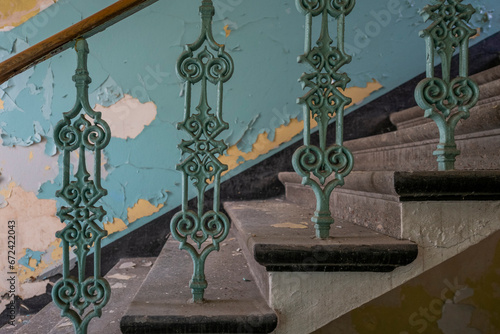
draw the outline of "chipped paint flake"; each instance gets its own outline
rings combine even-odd
[[[229,37],[232,31],[229,27],[228,23],[227,25],[224,26],[225,36],[226,38]]]
[[[132,97],[131,95],[125,94],[124,97],[114,104],[109,107],[107,107],[97,104],[94,109],[103,113],[103,117],[108,123],[111,129],[111,133],[113,137],[125,139],[137,137],[143,130],[147,126],[156,118],[157,112],[157,106],[152,102],[142,103],[137,99]]]
[[[304,229],[308,228],[308,223],[306,222],[293,223],[289,222],[284,222],[286,223],[280,223],[271,225],[272,227],[281,228],[300,229]]]
[[[146,217],[158,212],[164,205],[162,204],[157,205],[159,206],[155,206],[148,201],[143,199],[139,199],[135,205],[131,208],[127,208],[128,218],[128,223],[132,223],[141,218]]]
[[[35,269],[41,261],[43,253],[45,252],[38,251],[34,251],[29,248],[27,248],[25,252],[25,254],[20,260],[19,258],[18,264],[22,265],[32,271],[35,271]]]

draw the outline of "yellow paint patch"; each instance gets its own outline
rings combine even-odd
[[[284,222],[286,223],[273,224],[272,227],[283,228],[300,229],[304,229],[308,228],[308,223],[306,222],[294,223],[288,222]]]
[[[261,155],[265,154],[278,147],[282,144],[289,141],[294,137],[303,131],[303,121],[299,121],[295,118],[290,120],[289,125],[282,125],[275,129],[275,137],[273,141],[268,140],[268,134],[264,132],[258,135],[256,142],[252,146],[252,150],[247,153],[238,149],[237,145],[234,145],[228,148],[225,155],[219,157],[220,161],[228,166],[228,170],[224,174],[242,164],[243,162],[255,159]],[[384,87],[374,79],[372,82],[367,83],[367,87],[363,88],[357,87],[353,87],[346,89],[345,94],[351,98],[352,102],[349,106],[362,102],[367,97],[372,93]],[[311,118],[311,128],[317,127],[317,123]]]
[[[347,88],[344,94],[352,99],[352,103],[347,106],[347,108],[360,103],[374,92],[379,90],[384,87],[376,80],[372,78],[372,82],[368,82],[366,87],[362,88],[363,87],[355,87],[357,86]]]
[[[0,9],[0,31],[7,31],[23,23],[40,12],[40,11],[56,2],[55,0],[3,0]]]
[[[4,109],[4,101],[0,99],[0,110]]]
[[[45,170],[50,170],[51,168],[51,167],[47,165],[45,168]]]
[[[157,205],[159,206],[155,206],[148,201],[143,199],[139,199],[137,203],[131,208],[127,209],[128,216],[128,220],[129,224],[134,222],[139,219],[144,217],[149,216],[157,212],[165,205],[161,204]]]
[[[226,38],[230,36],[232,30],[230,28],[229,30],[229,25],[225,25],[224,27],[225,35],[226,33]]]
[[[108,236],[114,233],[122,231],[126,229],[127,227],[123,220],[116,218],[115,218],[114,217],[113,222],[109,222],[104,224],[104,229],[108,232]]]
[[[33,151],[30,151],[29,158],[29,160],[30,162],[33,158]]]

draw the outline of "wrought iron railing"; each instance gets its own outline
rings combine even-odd
[[[304,145],[297,149],[292,159],[294,169],[302,178],[302,184],[311,186],[316,196],[317,204],[315,213],[311,220],[315,223],[316,238],[329,238],[330,225],[334,222],[329,206],[329,200],[332,192],[336,187],[344,184],[344,177],[348,175],[353,167],[353,157],[349,150],[343,146],[343,131],[344,109],[352,100],[344,95],[339,89],[345,90],[347,84],[350,80],[346,73],[340,73],[338,69],[351,62],[351,57],[345,53],[344,46],[345,18],[353,9],[355,5],[355,0],[338,0],[334,1],[318,0],[296,0],[298,9],[306,15],[306,23],[305,54],[299,57],[299,62],[307,64],[313,70],[303,74],[300,79],[303,87],[310,90],[297,102],[303,105],[304,131]],[[320,35],[316,46],[312,48],[312,31],[313,17],[321,16],[322,21]],[[328,124],[334,118],[336,122],[336,142],[327,148],[327,134]],[[337,43],[334,47],[329,31],[329,15],[337,19]],[[310,122],[311,117],[317,122],[319,131],[319,146],[312,144]],[[332,180],[326,181],[332,174],[336,175]]]
[[[426,39],[427,51],[427,78],[421,81],[416,88],[415,97],[418,104],[425,112],[425,116],[435,121],[439,129],[440,139],[437,149],[434,153],[437,157],[439,171],[453,170],[456,158],[460,153],[455,142],[455,129],[460,119],[467,119],[470,115],[469,110],[476,105],[479,98],[479,89],[476,83],[468,77],[469,47],[469,39],[476,34],[476,31],[467,24],[476,10],[470,5],[464,5],[461,0],[440,0],[437,4],[426,6],[421,13],[426,21],[430,20],[434,21],[428,28],[420,32],[420,36]],[[451,80],[451,62],[453,54],[458,47],[460,54],[459,76]],[[434,69],[436,52],[441,57],[442,78],[436,77]]]
[[[102,310],[109,300],[111,291],[109,284],[101,275],[100,261],[101,241],[107,234],[98,224],[107,212],[101,206],[97,206],[98,201],[108,192],[101,187],[101,152],[108,144],[111,138],[111,130],[105,121],[101,119],[101,113],[93,110],[90,106],[88,99],[88,88],[91,81],[87,68],[88,45],[85,39],[78,39],[75,47],[78,57],[78,64],[76,72],[73,77],[77,90],[76,102],[72,110],[65,113],[63,118],[54,129],[54,141],[63,154],[63,162],[61,168],[63,177],[62,184],[62,189],[57,192],[57,196],[64,199],[68,206],[63,206],[58,210],[57,216],[68,225],[55,235],[62,240],[63,256],[63,277],[54,286],[52,292],[53,301],[62,311],[62,316],[70,318],[76,333],[82,334],[87,333],[87,327],[92,318],[101,316]],[[85,266],[88,253],[93,246],[94,252],[94,261],[93,276],[88,277]],[[72,248],[76,256],[78,265],[78,277],[70,276],[70,253]],[[94,165],[93,176],[87,171],[86,156],[86,151],[93,151]],[[72,176],[70,158],[72,152],[78,152],[79,161],[76,173]],[[91,306],[92,310],[86,313],[86,309]]]
[[[177,61],[177,74],[185,83],[185,100],[184,121],[178,124],[178,129],[183,130],[190,136],[190,140],[183,140],[179,147],[182,153],[183,159],[181,163],[177,165],[177,169],[183,173],[182,182],[182,210],[172,218],[170,228],[173,237],[180,242],[180,248],[189,252],[193,261],[193,274],[190,284],[194,302],[201,303],[207,286],[204,271],[205,262],[208,255],[213,251],[218,251],[220,243],[227,237],[230,227],[230,222],[226,215],[220,211],[220,183],[221,173],[227,170],[227,166],[221,163],[217,157],[223,154],[227,147],[223,140],[217,140],[217,135],[230,127],[222,118],[223,94],[223,84],[231,78],[234,67],[232,58],[225,50],[224,45],[218,44],[214,39],[212,31],[212,19],[215,13],[215,9],[211,0],[203,0],[199,10],[202,19],[201,34],[195,42],[185,46],[185,50]],[[197,211],[190,210],[188,206],[188,180],[192,180],[197,190]],[[213,183],[214,189],[213,209],[204,213],[204,194],[209,183]],[[201,91],[199,103],[194,113],[191,107],[192,97],[192,86],[197,83],[201,83]],[[215,114],[209,104],[208,82],[217,86]]]

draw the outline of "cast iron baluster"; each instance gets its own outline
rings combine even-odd
[[[177,74],[185,83],[185,102],[184,121],[178,124],[178,128],[187,132],[191,138],[187,141],[183,140],[179,147],[184,159],[176,168],[183,173],[182,183],[183,191],[182,211],[178,212],[171,220],[171,232],[175,239],[181,242],[180,248],[188,251],[192,258],[194,268],[190,286],[193,296],[193,301],[197,303],[203,302],[204,291],[207,286],[204,272],[205,260],[212,251],[219,250],[219,243],[225,239],[229,231],[230,225],[228,218],[220,210],[220,178],[223,171],[227,170],[227,166],[221,163],[217,157],[223,153],[227,147],[223,140],[216,140],[217,136],[229,126],[222,118],[223,84],[232,77],[234,67],[232,59],[225,50],[225,46],[217,43],[214,39],[212,32],[212,18],[216,12],[211,0],[203,0],[200,9],[202,20],[201,33],[197,41],[192,44],[186,45],[185,50],[177,60]],[[217,109],[215,113],[211,113],[211,108],[208,103],[207,88],[207,81],[217,86]],[[204,193],[210,181],[214,183],[214,201],[212,210],[204,212]],[[191,95],[192,85],[201,82],[201,95],[199,104],[196,108],[197,113],[191,114]],[[190,178],[197,189],[197,211],[189,210],[188,205],[188,184]],[[196,245],[187,242],[189,236]],[[202,248],[204,242],[209,242]]]
[[[298,99],[298,104],[303,104],[304,114],[304,145],[297,149],[292,160],[294,169],[302,178],[302,184],[311,186],[315,193],[317,201],[316,211],[311,219],[315,224],[317,238],[328,238],[330,225],[334,222],[329,208],[329,199],[334,187],[344,185],[344,177],[349,174],[353,166],[353,157],[349,150],[343,146],[343,128],[344,108],[353,101],[341,93],[340,89],[345,90],[347,84],[350,80],[346,73],[338,73],[340,68],[351,61],[351,57],[344,52],[345,17],[351,12],[355,5],[355,0],[297,0],[297,7],[306,17],[306,23],[305,54],[299,57],[299,63],[307,63],[313,70],[309,73],[304,73],[300,78],[303,88],[307,87],[309,90],[303,97]],[[313,17],[322,16],[321,32],[316,46],[312,49],[312,25]],[[328,147],[326,142],[328,123],[332,118],[336,118],[336,143]],[[319,147],[311,144],[310,125],[311,116],[317,121],[319,130]],[[332,46],[333,41],[330,36],[328,23],[329,15],[333,16],[337,21],[337,46]],[[326,179],[335,172],[335,178],[326,183]],[[311,173],[318,178],[319,183],[312,179]]]
[[[469,110],[476,105],[479,98],[479,89],[476,83],[468,77],[469,48],[469,39],[477,33],[467,23],[475,12],[473,5],[463,5],[461,0],[440,0],[438,4],[426,6],[421,13],[426,21],[431,20],[435,21],[428,28],[420,32],[420,36],[425,38],[427,49],[427,78],[421,81],[416,88],[415,97],[418,104],[425,112],[425,116],[434,120],[439,128],[440,136],[440,142],[434,154],[437,158],[439,170],[453,170],[456,156],[461,153],[456,146],[454,135],[456,126],[460,119],[467,119],[470,115]],[[459,76],[451,81],[451,59],[456,48],[460,49],[460,57]],[[442,66],[442,78],[435,77],[434,70],[435,51],[440,55]],[[451,112],[457,107],[457,112]]]
[[[61,315],[70,319],[73,324],[76,333],[81,334],[87,333],[87,327],[92,318],[101,316],[102,309],[107,303],[110,297],[111,290],[107,281],[101,276],[100,265],[101,240],[108,234],[96,224],[107,212],[100,206],[96,206],[97,201],[108,193],[101,185],[101,152],[108,144],[111,138],[110,129],[106,122],[101,119],[101,113],[93,111],[88,102],[88,86],[91,81],[87,68],[87,58],[89,51],[86,40],[78,39],[75,46],[78,57],[78,67],[72,81],[76,82],[77,94],[76,104],[71,111],[64,113],[63,120],[59,121],[54,130],[54,137],[56,145],[63,153],[63,163],[62,168],[63,180],[62,189],[58,191],[56,195],[64,199],[69,206],[63,206],[58,210],[57,215],[67,226],[55,235],[62,240],[63,250],[63,278],[56,283],[52,291],[53,302],[62,310]],[[94,244],[94,275],[86,278],[85,258]],[[70,248],[73,248],[78,264],[78,277],[70,276],[70,263],[69,258]],[[89,179],[91,175],[87,170],[86,155],[86,150],[94,152],[94,167],[93,180]],[[78,153],[79,161],[76,173],[71,175],[70,157],[72,152]],[[92,310],[85,313],[88,306],[92,306]]]

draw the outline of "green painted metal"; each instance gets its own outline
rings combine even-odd
[[[109,284],[101,275],[100,269],[101,249],[101,241],[108,233],[96,224],[101,221],[106,212],[102,207],[95,204],[108,192],[101,185],[101,152],[109,143],[111,136],[110,129],[106,122],[101,119],[101,113],[91,109],[88,99],[88,85],[92,82],[87,69],[88,45],[85,39],[78,39],[75,46],[78,57],[78,67],[72,81],[76,82],[77,96],[76,102],[72,110],[63,114],[63,120],[59,121],[54,130],[54,137],[56,145],[63,153],[62,173],[63,177],[62,188],[55,194],[65,200],[68,206],[63,206],[58,210],[57,215],[67,226],[55,235],[62,240],[63,254],[63,277],[53,286],[52,295],[54,303],[62,310],[61,315],[70,319],[77,334],[86,334],[89,323],[94,317],[101,317],[102,308],[106,305],[110,297],[111,291]],[[86,277],[86,258],[93,245],[94,249],[94,261],[93,276]],[[70,261],[69,257],[71,248],[75,254],[78,267],[78,277],[70,276]],[[94,167],[92,180],[87,168],[87,152],[93,152]],[[76,153],[78,157],[77,171],[73,174],[70,158],[72,153]],[[91,310],[85,311],[91,306]]]
[[[425,39],[427,51],[427,78],[421,81],[416,88],[415,97],[418,104],[425,112],[425,116],[435,121],[439,129],[440,135],[440,142],[434,154],[437,158],[439,170],[453,170],[456,158],[460,153],[456,146],[455,139],[455,129],[459,119],[467,119],[470,115],[469,110],[476,105],[479,98],[479,89],[476,83],[468,77],[469,50],[469,39],[477,33],[468,24],[475,10],[471,5],[464,5],[461,0],[440,0],[437,4],[425,6],[421,13],[425,21],[432,20],[432,24],[426,29],[420,32],[420,36]],[[457,47],[460,53],[459,76],[451,80],[451,59]],[[436,77],[434,71],[436,50],[441,59],[442,67],[442,78]]]
[[[212,31],[212,19],[215,13],[215,9],[211,0],[203,0],[200,9],[200,14],[202,19],[201,34],[194,43],[186,45],[184,50],[177,62],[177,74],[185,83],[185,102],[184,121],[178,124],[178,129],[186,131],[190,135],[190,140],[183,140],[179,146],[182,153],[183,161],[177,165],[177,169],[183,173],[182,184],[183,189],[182,210],[171,219],[171,232],[175,239],[180,241],[180,249],[188,251],[192,258],[194,268],[190,286],[195,304],[203,302],[204,292],[207,286],[204,271],[206,258],[213,250],[218,251],[220,243],[227,237],[230,227],[230,222],[224,213],[220,212],[220,183],[221,173],[228,168],[216,158],[225,151],[227,147],[223,140],[215,139],[221,132],[230,126],[222,120],[223,92],[223,84],[231,78],[234,68],[233,60],[225,50],[225,46],[217,43],[214,39]],[[213,183],[214,188],[213,209],[204,213],[204,194],[209,183]],[[188,183],[191,179],[197,191],[197,212],[188,208]],[[207,90],[208,82],[216,86],[217,94],[216,101],[217,105],[215,113],[211,112]],[[200,102],[196,108],[197,113],[192,113],[191,106],[193,85],[201,82]],[[188,236],[193,241],[194,245],[188,241]]]
[[[303,74],[300,79],[303,88],[309,88],[308,92],[302,97],[298,99],[298,103],[303,105],[304,123],[304,145],[297,149],[292,159],[292,163],[295,170],[302,178],[302,184],[311,186],[316,196],[317,202],[316,210],[311,220],[315,223],[316,238],[329,238],[330,225],[334,222],[329,207],[329,199],[334,188],[344,184],[344,177],[351,172],[353,165],[353,157],[349,150],[343,146],[343,131],[344,109],[353,101],[339,90],[345,90],[347,84],[350,80],[346,73],[340,73],[338,69],[351,62],[351,57],[344,52],[345,17],[353,10],[356,0],[296,0],[297,8],[306,16],[305,35],[305,53],[299,57],[299,63],[304,63],[310,66],[312,70]],[[312,30],[313,18],[321,15],[322,20],[321,25],[321,32],[316,46],[312,47]],[[328,123],[334,118],[336,122],[336,140],[334,144],[327,147],[327,135]],[[310,121],[312,117],[317,122],[319,130],[319,145],[311,144]],[[329,16],[335,17],[337,25],[337,43],[334,47],[329,31]],[[335,178],[329,179],[333,173]]]

